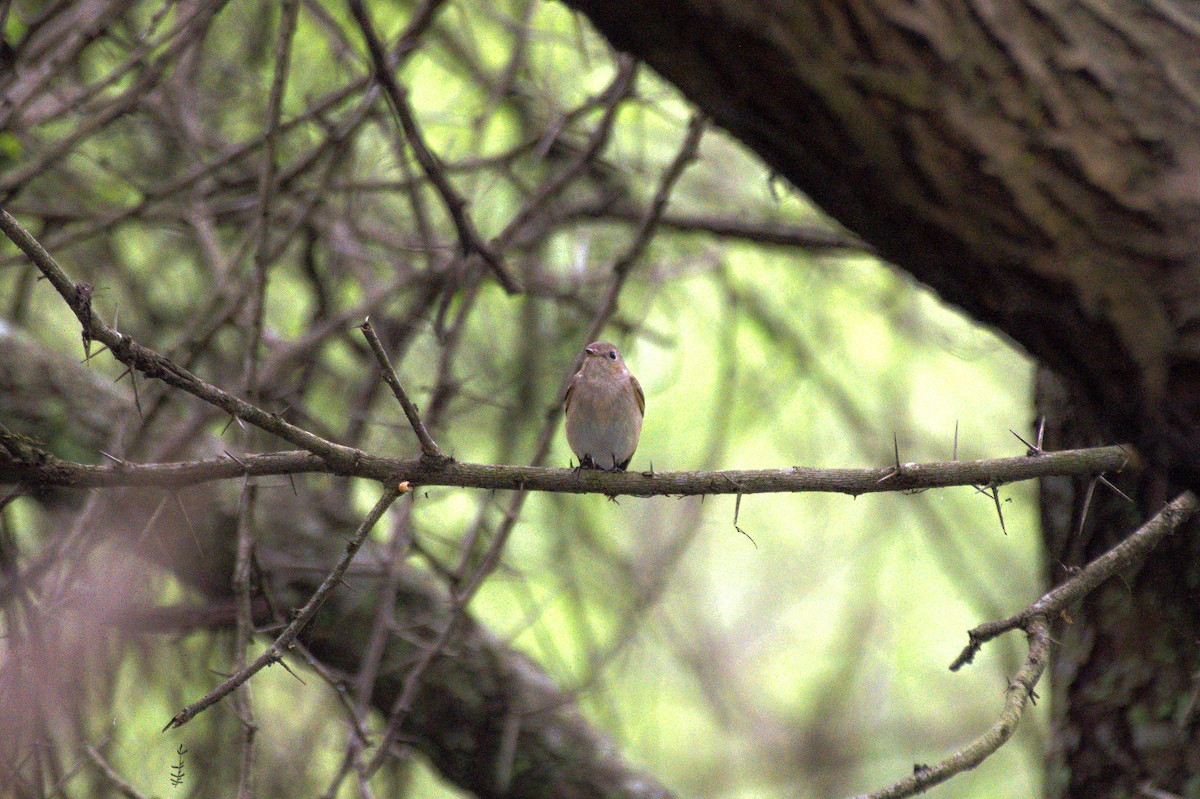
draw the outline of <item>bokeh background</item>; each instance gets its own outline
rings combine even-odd
[[[290,37],[278,3],[19,2],[4,5],[5,39],[26,42],[6,79],[0,143],[4,204],[38,236],[73,277],[95,286],[94,309],[140,342],[177,358],[207,381],[249,395],[303,427],[373,453],[411,458],[419,449],[354,327],[369,315],[441,446],[463,462],[529,463],[561,387],[682,142],[693,110],[645,67],[614,102],[619,61],[583,20],[555,2],[446,2],[405,49],[403,35],[426,8],[402,2],[368,5],[376,29],[392,51],[424,139],[524,290],[511,296],[458,250],[454,227],[370,76],[362,35],[342,3],[300,2]],[[1001,488],[1003,529],[991,497],[970,488],[853,497],[821,494],[649,499],[537,494],[525,501],[496,569],[469,606],[475,618],[536,662],[632,760],[684,797],[823,797],[869,791],[946,755],[993,722],[1024,649],[1016,635],[997,640],[961,673],[946,670],[974,625],[1022,608],[1042,590],[1033,484]],[[1030,360],[876,259],[720,130],[707,130],[622,286],[602,336],[617,343],[645,389],[648,414],[633,470],[886,466],[894,462],[969,459],[1023,454],[1032,424]],[[202,606],[207,595],[146,549],[202,521],[159,518],[163,499],[121,505],[130,527],[94,525],[96,493],[70,498],[11,494],[3,507],[5,680],[20,681],[20,644],[41,629],[79,649],[60,677],[75,687],[63,707],[41,713],[34,746],[6,766],[26,770],[36,750],[41,783],[65,796],[118,795],[116,776],[143,796],[231,796],[237,777],[237,722],[228,702],[180,729],[160,731],[173,714],[232,670],[229,624],[104,625],[114,608]],[[0,246],[0,297],[9,352],[40,352],[65,373],[82,371],[110,405],[93,421],[69,403],[28,409],[19,398],[54,394],[9,365],[1,422],[71,460],[176,460],[195,452],[290,449],[194,401],[131,378],[104,352],[82,364],[77,321],[21,255]],[[317,675],[299,659],[253,678],[257,796],[464,795],[408,747],[364,788],[336,777],[352,734],[336,674]],[[508,495],[431,487],[403,500],[376,531],[377,555],[358,567],[386,571],[386,551],[433,576],[470,564],[503,523]],[[1042,707],[996,756],[928,796],[1034,796],[1041,782]],[[304,495],[331,516],[361,518],[379,495],[373,483],[322,476],[258,480],[256,520]],[[276,132],[268,132],[280,40],[289,51]],[[262,567],[322,569],[303,547]],[[546,465],[569,466],[571,454],[558,430]],[[265,152],[276,164],[264,214],[261,178]],[[535,202],[540,187],[571,174],[550,202]],[[587,156],[607,113],[613,118],[603,146]],[[244,384],[248,352],[258,364],[259,384]],[[219,490],[235,506],[243,486],[235,480]],[[254,304],[262,297],[261,341],[255,347]],[[182,744],[185,779],[170,783]]]

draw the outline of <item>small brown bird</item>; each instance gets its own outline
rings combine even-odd
[[[627,468],[638,445],[644,414],[645,403],[643,391],[638,381],[628,369],[616,347],[612,343],[596,342],[585,347],[581,368],[572,379],[565,395],[566,435],[571,448],[580,461],[580,468],[623,470]]]

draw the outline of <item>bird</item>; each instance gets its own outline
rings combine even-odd
[[[638,445],[645,409],[644,393],[636,377],[630,372],[616,347],[609,342],[594,342],[584,348],[581,367],[571,380],[564,399],[566,437],[572,450],[578,458],[580,469],[626,470]]]

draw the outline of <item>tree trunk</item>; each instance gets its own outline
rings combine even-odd
[[[1192,797],[1200,795],[1200,738],[1196,737],[1197,655],[1200,627],[1195,587],[1200,581],[1200,541],[1194,521],[1165,541],[1143,567],[1102,585],[1077,607],[1055,621],[1052,638],[1056,642],[1050,675],[1054,733],[1047,756],[1047,796],[1114,796],[1173,795]],[[1056,584],[1109,548],[1162,502],[1163,478],[1157,470],[1131,468],[1112,481],[1136,502],[1136,506],[1103,484],[1064,478],[1044,479],[1041,498],[1046,580]],[[1048,449],[1096,445],[1103,437],[1094,417],[1084,414],[1066,386],[1044,369],[1037,382],[1037,406],[1048,420],[1045,443]],[[1153,788],[1166,794],[1145,793]]]
[[[1014,339],[1060,377],[1044,380],[1039,403],[1051,414],[1050,444],[1133,442],[1147,468],[1125,481],[1136,486],[1136,509],[1100,486],[1080,532],[1078,520],[1088,485],[1051,484],[1042,493],[1048,569],[1052,582],[1109,546],[1181,486],[1200,486],[1200,144],[1200,14],[1192,3],[1055,3],[1009,0],[746,2],[742,0],[664,0],[658,3],[570,0],[620,49],[641,57],[826,211],[947,300]],[[1056,733],[1047,794],[1084,797],[1130,795],[1141,785],[1190,796],[1200,795],[1200,747],[1193,741],[1192,674],[1197,665],[1196,536],[1189,527],[1135,574],[1105,586],[1058,626],[1059,651],[1053,675]]]

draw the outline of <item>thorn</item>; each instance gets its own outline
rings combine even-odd
[[[302,685],[307,685],[286,663],[280,655],[275,660],[279,665],[296,679]]]
[[[130,371],[130,377],[131,387],[133,391],[135,403],[135,407],[138,413],[140,420],[145,421],[145,417],[140,400],[140,394],[137,387],[136,380],[136,373]]]
[[[224,449],[223,454],[235,462],[245,470],[247,469],[245,462],[241,460],[228,451]]]
[[[1001,502],[999,496],[999,485],[993,485],[991,488],[991,496],[994,500],[1003,534],[1007,537],[1007,532],[1002,512]]]
[[[898,444],[898,435],[893,431],[894,454],[895,462],[894,469],[876,482],[880,484],[888,480],[903,474],[903,468],[900,462]]]
[[[1080,518],[1079,524],[1076,530],[1076,540],[1079,540],[1082,535],[1084,526],[1090,506],[1096,484],[1098,480],[1094,478],[1090,482],[1086,491],[1082,510]]]
[[[1106,478],[1102,475],[1098,475],[1096,479],[1108,487],[1117,494],[1133,505],[1137,503]]]
[[[1039,416],[1037,439],[1036,438],[1038,451],[1043,451],[1043,440],[1046,423],[1046,418],[1043,414]]]
[[[1009,432],[1017,438],[1027,447],[1027,451],[1026,455],[1031,457],[1045,454],[1040,445],[1035,445],[1030,443],[1024,438],[1013,430],[1009,428]],[[1040,434],[1038,440],[1040,443]]]
[[[953,455],[952,460],[957,461],[958,436],[959,428],[959,422],[956,418],[954,432],[953,451]]]
[[[108,351],[107,345],[101,345],[99,349],[94,352],[90,352],[86,353],[85,357],[81,363],[90,363],[91,360],[106,351]]]

